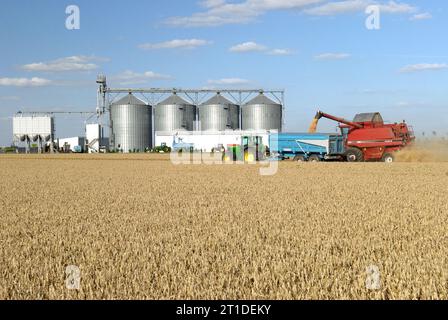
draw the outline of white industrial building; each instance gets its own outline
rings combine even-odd
[[[86,136],[82,137],[78,136],[79,137],[60,138],[55,140],[55,142],[58,147],[66,152],[80,152],[97,153],[102,151],[102,149],[107,148],[109,143],[108,138],[103,138],[103,128],[100,124],[96,123],[86,124],[85,130]]]
[[[30,148],[31,142],[35,142],[38,146],[38,153],[42,152],[44,147],[44,143],[53,139],[54,133],[54,118],[51,116],[46,114],[30,113],[26,113],[18,112],[13,118],[13,132],[14,142],[18,143],[22,142],[26,143],[27,152],[30,152]]]
[[[212,150],[221,150],[223,146],[226,149],[228,145],[241,144],[242,137],[247,136],[258,136],[262,138],[262,144],[269,146],[269,131],[248,131],[231,130],[227,131],[216,132],[206,131],[188,131],[166,132],[155,132],[155,146],[165,146],[173,148],[173,145],[181,143],[193,145],[195,151],[212,152]]]

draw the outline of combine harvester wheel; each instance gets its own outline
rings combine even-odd
[[[393,155],[389,153],[385,153],[382,158],[382,161],[386,163],[392,163],[396,160],[395,159]]]
[[[364,160],[363,153],[360,149],[354,148],[350,148],[348,149],[347,149],[346,153],[345,153],[347,161],[350,162],[363,162]]]

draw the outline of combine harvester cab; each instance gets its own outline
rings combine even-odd
[[[313,133],[282,133],[270,135],[271,156],[281,159],[293,159],[294,161],[303,162],[307,161],[314,162],[333,160],[342,160],[345,152],[343,136],[335,134]]]

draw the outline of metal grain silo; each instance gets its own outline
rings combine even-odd
[[[191,131],[195,130],[196,112],[196,106],[189,103],[175,94],[173,94],[165,100],[158,104],[155,108],[154,116],[155,118],[155,132],[159,131],[170,132],[182,130]]]
[[[247,103],[242,107],[242,130],[277,130],[281,133],[282,127],[282,105],[275,102],[268,98],[262,93]]]
[[[240,110],[239,106],[234,104],[230,101],[224,97],[219,94],[217,94],[199,107],[200,130],[205,131],[223,131],[227,129],[238,130],[240,127]]]
[[[114,149],[123,150],[123,152],[138,151],[142,152],[147,148],[152,148],[152,108],[144,102],[138,99],[131,94],[129,94],[111,105],[111,122],[113,145]]]

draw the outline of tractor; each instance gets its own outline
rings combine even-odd
[[[241,144],[228,144],[226,150],[223,156],[224,161],[254,162],[264,160],[269,148],[263,144],[263,138],[259,136],[241,136]]]

